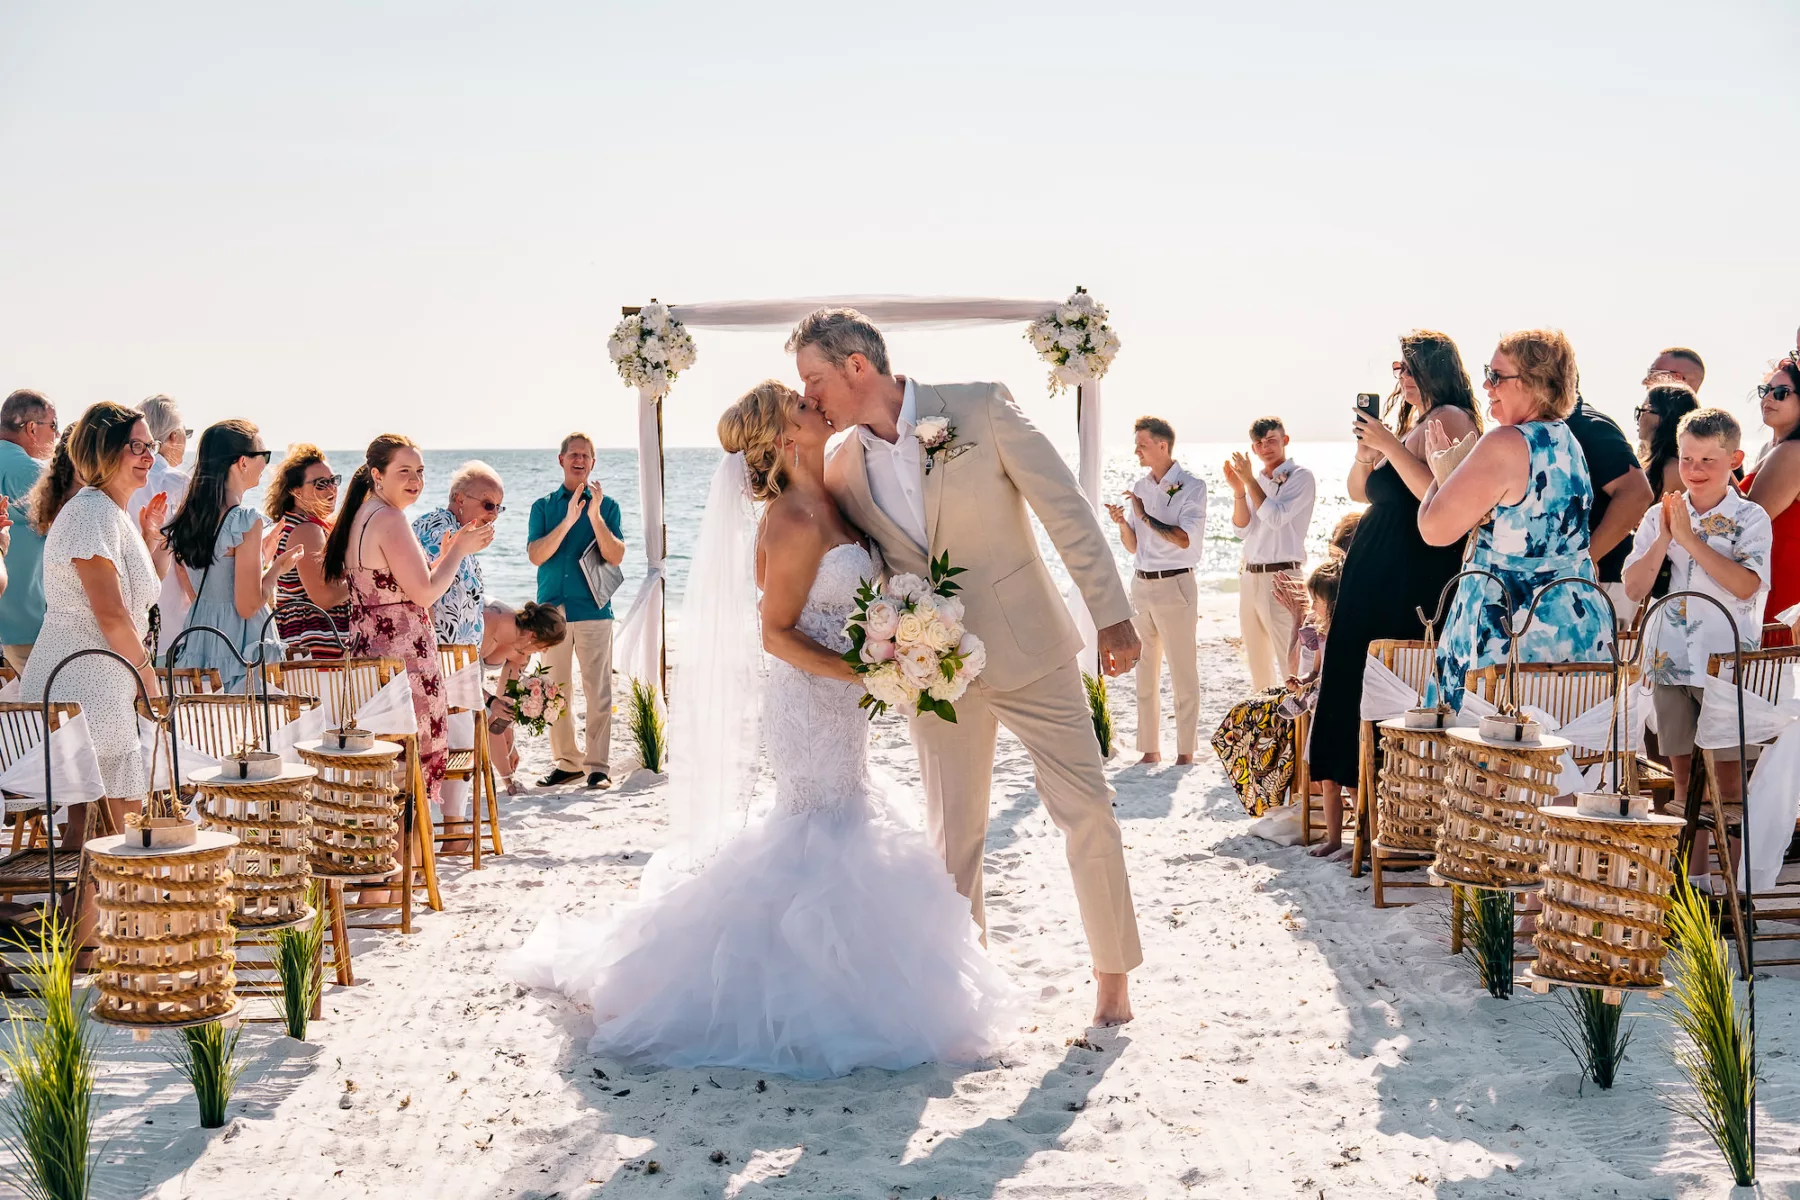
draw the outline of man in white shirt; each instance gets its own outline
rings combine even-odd
[[[137,406],[158,449],[146,485],[133,495],[128,506],[128,514],[134,525],[142,509],[159,493],[166,495],[168,520],[172,520],[184,501],[191,477],[181,469],[192,430],[184,427],[183,416],[174,400],[162,393],[146,398]],[[157,604],[160,644],[165,646],[183,630],[192,600],[184,586],[185,572],[171,569],[164,580]]]
[[[1254,470],[1247,455],[1235,453],[1225,465],[1225,475],[1234,495],[1232,523],[1243,543],[1239,606],[1242,647],[1255,689],[1261,691],[1277,686],[1293,673],[1296,636],[1305,594],[1301,572],[1306,558],[1305,541],[1316,496],[1314,474],[1286,457],[1289,438],[1278,416],[1257,419],[1250,427],[1251,450],[1262,465]]]
[[[1126,549],[1135,555],[1131,595],[1142,652],[1136,667],[1137,743],[1144,764],[1160,763],[1160,661],[1166,651],[1175,699],[1177,765],[1192,764],[1198,738],[1199,690],[1196,649],[1197,585],[1193,569],[1200,560],[1204,536],[1206,497],[1205,483],[1173,460],[1174,429],[1161,418],[1146,416],[1134,423],[1135,454],[1147,471],[1124,495],[1130,507],[1106,505]]]

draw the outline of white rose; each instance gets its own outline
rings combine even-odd
[[[887,588],[888,594],[903,601],[913,600],[929,594],[931,590],[927,582],[917,574],[903,573],[892,577]]]
[[[667,354],[663,343],[659,337],[651,336],[643,342],[640,352],[645,360],[653,365],[664,364],[667,360]]]
[[[1080,330],[1072,328],[1065,328],[1059,331],[1054,341],[1059,348],[1073,351],[1081,345],[1082,335]]]
[[[937,655],[928,648],[922,646],[908,647],[902,646],[897,655],[896,662],[901,676],[910,687],[922,689],[941,677]]]
[[[892,640],[901,620],[898,607],[893,601],[883,598],[872,602],[866,610],[864,626],[867,636],[877,640]]]
[[[1071,305],[1064,305],[1058,310],[1057,317],[1060,323],[1066,326],[1078,321],[1085,315],[1083,311]]]
[[[936,652],[941,653],[954,649],[959,643],[961,631],[952,629],[943,623],[941,619],[936,617],[926,623],[922,642]]]
[[[894,639],[902,648],[902,659],[907,650],[919,644],[923,636],[926,623],[924,618],[917,612],[908,612],[900,615]]]
[[[918,421],[915,425],[915,435],[922,444],[928,446],[943,438],[948,430],[948,420],[942,417],[930,417]]]
[[[925,690],[932,699],[940,701],[953,703],[961,698],[968,686],[968,679],[961,676],[947,680],[940,677],[933,681]]]
[[[902,678],[897,667],[893,665],[886,665],[866,674],[861,678],[865,691],[879,701],[892,706],[906,705],[912,698],[912,691]]]
[[[638,315],[643,323],[659,333],[667,329],[670,319],[668,306],[659,302],[654,302],[643,307]]]

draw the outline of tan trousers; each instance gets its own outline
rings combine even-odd
[[[1143,960],[1124,858],[1121,833],[1111,806],[1113,791],[1106,779],[1078,666],[1072,659],[1043,678],[1016,690],[1000,691],[978,679],[955,705],[958,719],[953,725],[933,715],[912,717],[911,725],[927,793],[928,833],[985,936],[982,871],[998,725],[1004,724],[1022,743],[1034,762],[1038,792],[1053,823],[1063,832],[1078,905],[1096,970],[1109,973],[1129,972]]]
[[[542,653],[553,679],[572,700],[572,662],[578,662],[585,701],[585,755],[578,753],[572,703],[550,730],[550,743],[556,769],[589,772],[609,772],[612,714],[612,646],[613,624],[611,620],[569,621],[564,641]]]
[[[1192,571],[1164,579],[1146,580],[1133,575],[1130,594],[1136,614],[1133,621],[1143,647],[1135,672],[1137,703],[1137,749],[1142,753],[1160,753],[1161,703],[1160,676],[1162,659],[1166,653],[1175,700],[1176,742],[1178,755],[1192,755],[1197,747],[1199,711],[1199,681],[1196,656],[1197,586]]]
[[[20,677],[24,675],[34,643],[20,645],[5,645],[1,648],[4,652],[6,662],[16,670]]]
[[[1244,572],[1240,574],[1240,628],[1243,650],[1254,690],[1260,691],[1283,684],[1292,671],[1298,621],[1296,614],[1279,600],[1276,593],[1277,579],[1296,580],[1297,576],[1290,572]]]

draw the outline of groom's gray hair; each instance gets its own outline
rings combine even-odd
[[[841,366],[851,354],[861,354],[879,374],[888,375],[890,370],[885,340],[878,328],[861,313],[851,308],[821,308],[803,318],[796,326],[786,344],[787,353],[796,353],[806,346],[814,346],[833,366]]]

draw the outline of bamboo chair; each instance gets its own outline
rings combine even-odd
[[[470,784],[469,817],[458,820],[445,819],[436,823],[434,835],[436,843],[465,839],[471,848],[465,850],[446,850],[439,846],[435,851],[438,857],[470,857],[473,870],[482,870],[483,842],[488,843],[486,852],[496,856],[503,853],[499,824],[497,798],[497,781],[492,763],[485,708],[469,709],[453,706],[448,710],[453,714],[471,712],[474,727],[473,747],[450,749],[445,779],[466,781]],[[479,647],[465,644],[439,645],[441,670],[447,678],[479,660]]]
[[[178,695],[207,695],[224,693],[221,671],[215,668],[175,668],[170,672],[158,671],[159,678],[172,678],[173,692]]]
[[[1699,811],[1700,791],[1696,790],[1689,798],[1689,823],[1714,830],[1711,855],[1728,888],[1736,889],[1736,855],[1717,832],[1720,824],[1741,834],[1743,811],[1742,801],[1726,804],[1718,787],[1715,751],[1700,748],[1705,780],[1704,797],[1710,812]],[[1800,921],[1800,878],[1782,878],[1774,890],[1758,895],[1756,919],[1748,939],[1757,942],[1800,942],[1800,932],[1760,931],[1762,922],[1790,924]],[[1790,664],[1800,664],[1800,648],[1791,645],[1742,652],[1744,692],[1776,704],[1783,671]],[[1713,654],[1708,661],[1708,675],[1728,681],[1733,677],[1733,656]],[[1758,956],[1757,967],[1800,965],[1800,955],[1790,952],[1787,957],[1767,959]],[[1752,760],[1743,763],[1743,787],[1746,791],[1756,763]],[[1740,952],[1745,946],[1745,931],[1736,929]],[[1783,876],[1793,876],[1792,869],[1784,869]]]
[[[1762,649],[1788,648],[1795,644],[1792,627],[1776,622],[1769,622],[1762,626],[1760,645]]]
[[[348,911],[399,910],[397,921],[359,923],[351,928],[412,930],[413,892],[423,888],[429,908],[439,912],[443,907],[435,864],[434,843],[416,736],[383,735],[385,740],[398,741],[406,747],[400,876],[390,884],[332,881],[330,887],[358,892],[357,900],[341,902]],[[332,710],[347,720],[392,679],[406,674],[401,659],[365,657],[336,660],[288,660],[270,666],[270,683],[288,693],[310,696],[332,704]],[[366,900],[362,891],[395,890],[401,892],[399,902]]]
[[[1311,719],[1311,711],[1302,711],[1292,720],[1291,727],[1294,765],[1289,787],[1289,796],[1299,801],[1302,817],[1302,845],[1309,844],[1308,815],[1311,808],[1312,782],[1307,756]]]
[[[1378,729],[1374,723],[1364,721],[1360,726],[1358,777],[1351,865],[1351,878],[1361,877],[1363,861],[1370,852],[1373,839],[1374,793],[1377,770],[1376,757],[1379,744]],[[1435,670],[1435,642],[1423,640],[1381,639],[1370,643],[1368,653],[1416,690],[1422,692]],[[1305,843],[1309,824],[1309,812],[1303,807],[1302,834]]]
[[[44,734],[42,707],[38,703],[0,702],[0,771],[9,768],[27,753],[39,753]],[[41,847],[48,835],[44,827],[42,799],[8,795],[4,797],[5,819],[13,828],[9,854]],[[57,729],[80,712],[79,704],[60,703],[51,705],[50,730]]]

